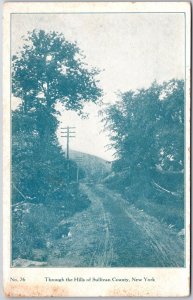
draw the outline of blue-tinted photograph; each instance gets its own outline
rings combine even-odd
[[[11,109],[11,260],[11,267],[48,267],[52,268],[67,267],[87,268],[156,267],[184,267],[185,261],[185,154],[185,80],[185,24],[184,13],[90,13],[35,14],[12,14],[11,19],[11,97],[10,101]]]

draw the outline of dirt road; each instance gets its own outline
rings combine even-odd
[[[64,221],[68,226],[68,234],[59,241],[62,246],[63,252],[58,255],[53,253],[48,259],[48,265],[52,266],[81,267],[153,267],[174,267],[183,266],[184,257],[184,242],[182,236],[178,236],[174,229],[169,227],[165,224],[160,223],[158,220],[137,209],[131,205],[118,194],[108,189],[101,184],[90,186],[81,183],[81,188],[91,201],[90,207],[86,210]]]

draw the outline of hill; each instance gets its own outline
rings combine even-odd
[[[86,178],[90,178],[90,179],[95,181],[99,181],[108,175],[111,171],[111,162],[108,161],[104,159],[90,154],[84,153],[78,151],[72,150],[70,150],[70,157],[71,159],[76,161],[80,168],[84,170],[86,177]]]

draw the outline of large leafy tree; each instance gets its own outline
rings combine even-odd
[[[115,150],[116,159],[113,165],[114,171],[119,175],[118,180],[120,188],[134,186],[137,193],[141,190],[145,191],[145,186],[150,192],[150,185],[156,181],[156,187],[170,191],[183,190],[184,147],[184,82],[179,80],[172,80],[161,84],[153,83],[150,88],[126,92],[119,95],[120,99],[117,103],[109,106],[106,110],[106,115],[104,119],[106,123],[106,127],[110,133],[111,145]]]
[[[95,76],[99,73],[95,68],[89,69],[83,62],[84,57],[77,44],[66,41],[63,35],[56,32],[51,32],[47,33],[42,30],[39,31],[35,30],[32,32],[28,33],[28,37],[24,39],[25,43],[22,50],[18,54],[13,56],[13,72],[12,76],[13,90],[14,95],[21,98],[24,102],[24,108],[28,109],[36,107],[37,103],[53,108],[53,105],[57,100],[65,104],[66,108],[80,111],[83,107],[85,101],[91,101],[95,102],[101,94],[101,90],[97,86]]]
[[[60,102],[67,109],[74,110],[81,114],[85,102],[91,101],[95,103],[101,95],[101,90],[97,85],[96,75],[99,73],[95,68],[89,68],[84,62],[84,57],[77,44],[66,41],[63,35],[56,32],[51,32],[47,33],[42,30],[35,30],[28,33],[28,37],[24,39],[24,45],[20,52],[13,56],[12,79],[12,91],[15,97],[22,99],[22,105],[24,113],[35,112],[37,120],[37,125],[40,135],[48,134],[48,129],[55,131],[54,123],[52,117],[56,112],[56,104]]]
[[[72,43],[66,40],[63,35],[56,32],[46,32],[42,30],[35,30],[29,33],[24,40],[23,48],[12,57],[12,92],[14,96],[20,98],[21,104],[17,110],[13,112],[12,123],[12,127],[13,141],[12,145],[13,169],[13,182],[17,196],[21,198],[26,195],[32,198],[45,199],[54,194],[55,189],[57,189],[57,197],[64,195],[67,189],[66,183],[67,179],[67,163],[58,143],[56,132],[58,121],[57,117],[59,104],[63,106],[67,110],[75,110],[79,115],[83,113],[84,104],[89,101],[96,103],[102,93],[101,89],[98,86],[97,75],[99,72],[97,69],[88,67],[84,60],[84,56],[76,43]]]

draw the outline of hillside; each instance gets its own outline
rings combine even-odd
[[[90,179],[95,181],[99,181],[108,175],[111,171],[111,162],[105,160],[101,158],[90,154],[84,153],[78,151],[72,150],[70,150],[70,157],[71,159],[76,161],[80,168],[81,168],[84,170],[86,177],[86,178],[90,178]]]

